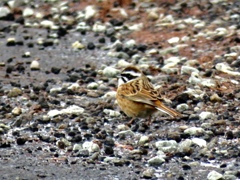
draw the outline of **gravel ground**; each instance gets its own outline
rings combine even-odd
[[[179,1],[175,0],[153,1],[114,0],[103,1],[23,0],[2,0],[0,4],[0,160],[0,179],[188,179],[231,180],[240,179],[240,141],[240,131],[239,127],[240,117],[240,25],[240,1],[226,0]],[[125,124],[130,120],[120,111],[115,99],[117,84],[117,76],[122,69],[129,65],[135,65],[145,72],[162,95],[167,105],[182,113],[183,117],[176,120],[158,113],[149,127],[145,119],[138,119],[130,126]]]

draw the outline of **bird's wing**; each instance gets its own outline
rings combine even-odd
[[[121,85],[121,92],[124,92],[124,94],[121,94],[121,96],[129,100],[146,104],[153,106],[157,109],[173,117],[181,116],[181,114],[174,110],[165,106],[160,100],[159,92],[155,90],[151,83],[149,82],[147,78],[143,77],[129,83]]]
[[[141,78],[123,85],[122,93],[123,92],[125,93],[122,96],[130,100],[147,104],[154,106],[156,106],[155,105],[154,101],[158,100],[159,95],[158,91],[156,91],[152,85],[148,80],[146,77],[141,77]]]

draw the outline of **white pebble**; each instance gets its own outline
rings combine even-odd
[[[214,170],[212,171],[207,175],[207,179],[210,180],[218,180],[222,179],[223,175]]]
[[[199,127],[191,127],[185,130],[184,131],[185,134],[194,135],[192,136],[196,135],[195,136],[201,135],[205,132],[203,128]]]
[[[76,91],[80,89],[81,87],[78,83],[74,83],[70,85],[67,89],[74,91]]]
[[[199,73],[199,70],[193,67],[187,66],[182,66],[181,69],[181,74],[185,74],[189,75],[193,72]]]
[[[192,138],[192,142],[200,147],[206,147],[207,145],[207,144],[206,140],[199,138]]]
[[[96,8],[94,6],[90,5],[86,7],[85,10],[85,20],[87,20],[93,17],[94,17],[97,12]]]
[[[201,79],[203,80],[199,83],[203,86],[210,87],[215,87],[216,85],[216,84],[215,80],[211,79],[203,78],[205,79]]]
[[[104,96],[101,97],[105,99],[106,98],[112,98],[110,99],[116,98],[116,91],[112,91],[105,93]]]
[[[122,59],[118,61],[118,67],[124,68],[125,67],[132,65],[132,64],[128,62],[123,59]]]
[[[65,109],[63,109],[61,110],[63,114],[71,114],[78,115],[83,113],[84,111],[84,109],[83,108],[76,105],[72,105],[70,106]]]
[[[11,112],[12,114],[17,116],[21,114],[22,113],[22,109],[18,107],[15,107]]]
[[[99,87],[98,83],[94,82],[92,82],[88,84],[87,87],[89,89],[98,89],[98,85]]]
[[[163,141],[158,141],[155,143],[155,147],[156,146],[158,150],[160,150],[164,152],[172,153],[175,152],[178,146],[177,142],[174,140],[161,140]]]
[[[3,17],[4,17],[11,13],[10,9],[7,7],[0,7],[0,18]]]
[[[200,77],[198,72],[192,72],[190,78],[189,76],[188,82],[194,85],[197,84],[201,83],[202,80],[201,77]]]
[[[160,156],[156,156],[148,160],[148,164],[151,166],[159,166],[165,162],[165,159]]]
[[[136,24],[129,26],[128,25],[128,29],[132,31],[138,31],[142,30],[143,26],[144,27],[143,23],[138,23],[140,24]]]
[[[103,112],[111,117],[116,117],[120,116],[120,112],[109,109],[104,109]]]
[[[132,39],[131,39],[124,43],[125,46],[129,48],[133,48],[136,44],[136,41]]]
[[[232,71],[232,69],[228,64],[224,62],[225,63],[219,63],[215,65],[215,68],[219,71],[229,74],[235,76],[240,76],[240,72],[234,71]]]
[[[108,67],[110,66],[106,67],[103,71],[103,75],[107,77],[116,77],[116,76],[120,71],[112,67]]]
[[[180,142],[178,148],[178,152],[185,153],[192,151],[191,150],[192,140],[188,139],[183,140],[185,141]]]
[[[76,42],[72,43],[72,48],[75,49],[83,49],[85,46],[81,43],[78,41],[74,41]]]
[[[105,25],[100,23],[101,22],[96,22],[93,26],[92,30],[95,32],[104,32],[106,30],[106,26]]]
[[[42,21],[41,21],[40,25],[43,27],[48,28],[52,28],[54,26],[54,22],[49,20],[44,20]]]
[[[34,10],[30,8],[29,9],[28,7],[24,9],[23,12],[23,16],[26,17],[32,16],[34,14]]]
[[[89,151],[89,153],[99,152],[100,151],[100,147],[98,146],[99,145],[91,141],[87,141],[82,144],[83,149],[85,149]]]
[[[40,69],[40,65],[39,61],[35,60],[33,60],[30,65],[30,69],[33,70],[39,70]]]
[[[83,113],[84,111],[85,110],[81,107],[74,105],[67,107],[66,109],[58,110],[55,109],[50,111],[47,113],[49,117],[54,117],[58,115],[65,114],[70,114],[79,115]]]
[[[123,124],[119,124],[117,127],[118,130],[121,131],[129,130],[129,127],[127,125]]]
[[[210,112],[204,111],[205,112],[201,112],[199,115],[200,120],[203,120],[215,118],[215,114]]]
[[[174,66],[178,64],[176,63],[178,63],[182,60],[178,57],[174,56],[169,58],[165,60],[164,61],[165,66],[167,64],[174,64]]]
[[[149,137],[144,135],[145,136],[141,136],[138,142],[139,145],[143,145],[149,142]]]
[[[177,105],[176,109],[180,112],[182,112],[186,110],[188,110],[189,106],[185,103],[183,103],[178,105]]]
[[[173,37],[167,40],[169,44],[175,44],[179,42],[180,38],[178,37]]]

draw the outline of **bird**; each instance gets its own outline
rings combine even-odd
[[[117,90],[116,97],[117,102],[121,109],[127,116],[132,118],[129,123],[130,125],[134,120],[136,118],[148,118],[148,122],[150,125],[152,115],[158,111],[160,111],[169,115],[173,118],[181,117],[180,113],[164,105],[161,98],[160,92],[155,89],[152,84],[148,78],[140,69],[135,66],[128,66],[124,69],[123,69],[118,79],[118,86]]]

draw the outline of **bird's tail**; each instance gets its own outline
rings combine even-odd
[[[170,108],[165,106],[163,103],[158,100],[158,101],[155,102],[156,108],[157,109],[160,111],[161,111],[169,115],[174,118],[179,117],[182,115],[178,112]]]

